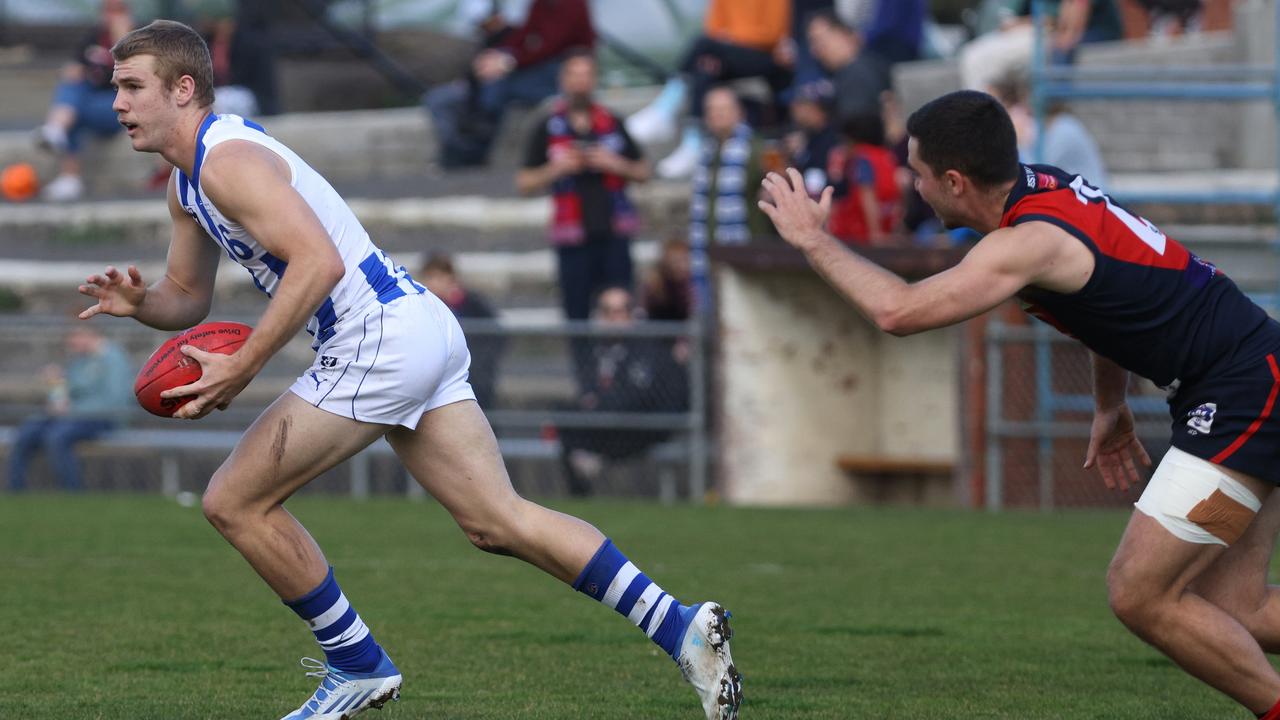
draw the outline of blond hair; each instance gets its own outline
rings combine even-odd
[[[203,38],[192,28],[182,23],[168,20],[156,20],[147,25],[130,32],[118,41],[111,49],[114,60],[118,62],[139,55],[152,55],[155,59],[155,72],[169,90],[173,88],[184,74],[191,77],[195,85],[194,99],[199,107],[211,106],[214,100],[212,63],[208,47]]]

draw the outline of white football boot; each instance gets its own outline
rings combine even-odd
[[[733,634],[728,622],[728,614],[718,603],[706,602],[701,605],[685,632],[677,658],[677,662],[684,677],[698,693],[708,720],[737,720],[739,707],[743,700],[741,676],[732,662],[729,642]]]
[[[398,700],[402,679],[399,672],[384,651],[380,665],[371,673],[356,673],[340,671],[318,660],[307,657],[302,658],[301,665],[311,670],[306,676],[321,678],[321,683],[311,698],[298,709],[280,720],[349,720],[368,708],[380,709],[387,701]]]

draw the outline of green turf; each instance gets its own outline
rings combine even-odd
[[[746,679],[745,719],[786,718],[1076,718],[1175,719],[1248,717],[1232,703],[1197,683],[1124,631],[1105,607],[1104,569],[1125,518],[1120,513],[1004,514],[911,510],[781,511],[595,503],[562,506],[601,526],[641,568],[681,599],[716,598],[734,612],[734,655]],[[0,654],[0,718],[17,720],[276,718],[300,704],[313,688],[296,659],[319,653],[305,629],[194,510],[158,497],[0,497],[0,612],[6,641]],[[673,664],[624,620],[517,561],[475,552],[437,506],[397,500],[352,501],[314,497],[290,504],[326,549],[347,594],[406,675],[404,698],[371,720],[474,718],[698,718],[700,711]]]

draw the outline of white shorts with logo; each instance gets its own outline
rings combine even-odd
[[[415,428],[423,413],[459,401],[476,398],[468,382],[470,356],[462,330],[450,310],[430,292],[399,297],[386,304],[375,302],[339,321],[334,328],[336,333],[318,348],[315,362],[289,388],[294,394],[323,410],[359,421]]]

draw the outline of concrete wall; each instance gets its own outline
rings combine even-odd
[[[918,459],[955,460],[958,452],[956,330],[944,330],[901,339],[882,334],[863,319],[812,272],[753,272],[722,266],[717,270],[720,326],[719,388],[720,452],[727,501],[737,504],[837,504],[863,501],[862,488],[836,466],[835,459],[843,453]]]

